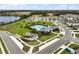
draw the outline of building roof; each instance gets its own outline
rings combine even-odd
[[[27,32],[29,33],[25,33],[24,39],[29,40],[34,40],[38,38],[38,35],[36,34],[31,33]]]

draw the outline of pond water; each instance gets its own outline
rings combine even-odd
[[[20,19],[20,17],[14,16],[0,16],[0,22],[2,22],[6,23],[14,21]]]

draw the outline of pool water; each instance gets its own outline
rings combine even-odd
[[[48,27],[41,25],[33,25],[35,26],[31,26],[31,28],[36,29],[38,31],[42,31],[48,28]]]

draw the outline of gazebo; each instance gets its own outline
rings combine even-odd
[[[29,33],[30,32],[24,34],[24,40],[30,40],[30,41],[38,39],[38,35],[37,34]]]

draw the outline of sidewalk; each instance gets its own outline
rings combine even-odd
[[[53,40],[39,47],[39,50],[41,50],[55,42],[59,40],[61,40],[57,38]]]
[[[31,54],[32,54],[32,53],[34,46],[31,46],[28,52],[26,53]]]
[[[20,39],[17,35],[16,33],[15,37],[18,38],[19,41],[21,41],[21,43],[25,44],[27,46],[31,47],[31,45],[29,45]]]
[[[59,48],[63,48],[56,54],[60,54],[62,51],[66,50],[64,49],[66,48],[72,44],[74,42],[72,42],[67,45],[68,46],[63,45]]]
[[[6,54],[2,45],[0,41],[0,46],[2,54]]]
[[[22,43],[17,40],[14,36],[10,36],[10,38],[21,48],[19,49],[23,49],[23,47]]]

